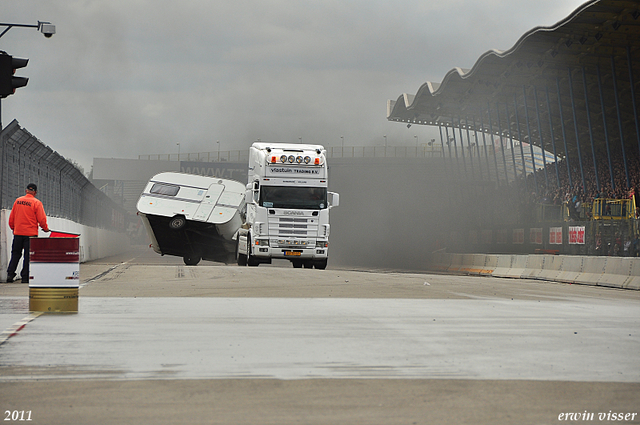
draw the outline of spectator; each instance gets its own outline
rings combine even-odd
[[[640,256],[640,237],[637,233],[632,241],[631,250],[631,256],[636,257]]]
[[[624,243],[623,250],[623,256],[628,257],[630,256],[631,242],[631,238],[628,236],[625,241]]]

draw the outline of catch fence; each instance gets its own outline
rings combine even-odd
[[[125,228],[125,211],[91,183],[75,165],[47,146],[23,128],[14,120],[0,132],[0,201],[2,209],[11,209],[16,198],[24,195],[27,184],[34,183],[38,186],[38,199],[42,201],[48,216],[68,219],[74,222],[92,227],[122,232]]]

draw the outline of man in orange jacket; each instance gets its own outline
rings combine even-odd
[[[29,283],[29,261],[30,237],[38,236],[38,225],[46,232],[50,231],[48,227],[45,212],[41,201],[35,198],[37,191],[37,186],[32,183],[27,185],[25,196],[18,198],[14,203],[9,218],[9,225],[13,232],[14,236],[11,254],[11,259],[7,271],[7,283],[13,282],[18,263],[24,251],[23,267],[21,273],[22,283]]]

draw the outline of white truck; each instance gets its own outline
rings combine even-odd
[[[245,221],[238,231],[236,260],[238,265],[256,266],[262,263],[269,263],[275,258],[290,260],[294,267],[325,269],[327,265],[330,227],[329,220],[329,210],[339,204],[339,194],[328,191],[328,172],[325,148],[320,145],[313,145],[255,142],[250,148],[248,176],[245,199],[246,207]]]
[[[235,237],[238,229],[243,223],[242,215],[244,210],[245,185],[238,181],[173,172],[165,172],[153,176],[147,184],[137,203],[138,214],[141,218],[151,239],[151,245],[155,252],[165,255],[181,256],[186,265],[197,265],[201,259],[222,262],[233,262],[236,251]]]

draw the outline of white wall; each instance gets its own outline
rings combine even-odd
[[[85,262],[113,255],[127,250],[130,244],[128,236],[123,233],[119,233],[103,229],[94,228],[76,223],[67,219],[52,217],[47,217],[47,221],[50,229],[56,231],[80,234],[80,262]],[[8,219],[11,210],[0,210],[0,280],[5,282],[7,275],[7,269],[11,254],[11,247],[13,238],[13,234],[8,225]],[[49,233],[45,233],[40,230],[39,237],[48,237]],[[18,266],[17,272],[19,275],[22,265],[22,260]]]

